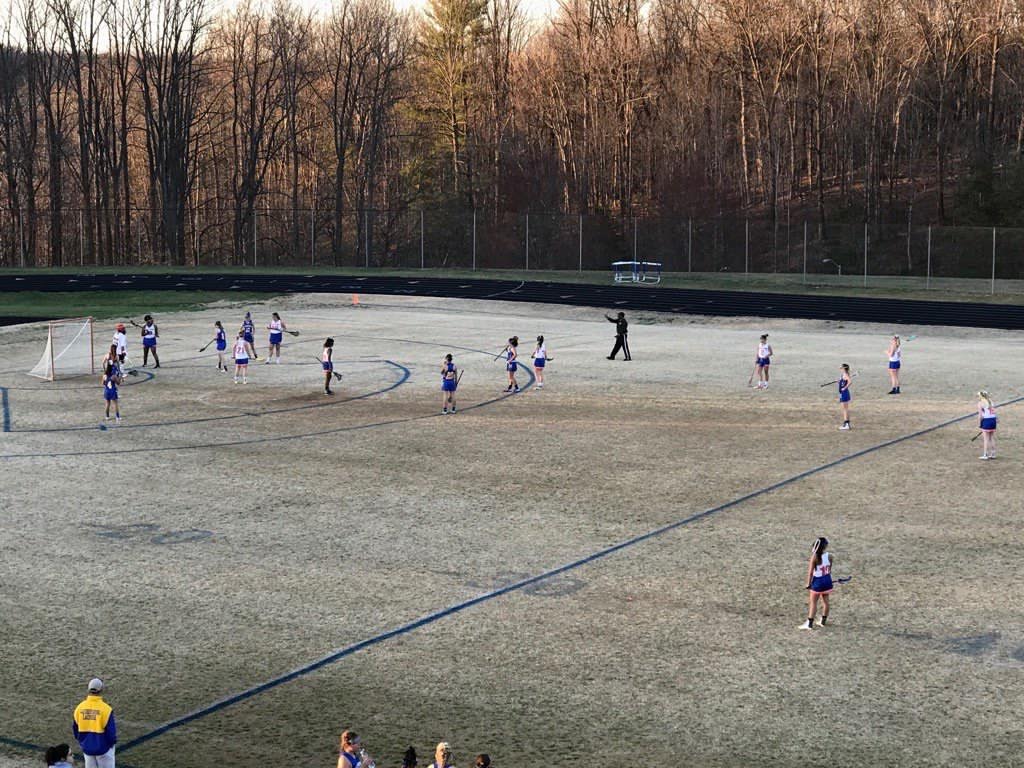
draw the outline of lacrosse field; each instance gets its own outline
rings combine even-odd
[[[1024,485],[1021,366],[1024,336],[1006,331],[627,313],[632,362],[606,360],[616,330],[598,310],[547,305],[410,297],[308,294],[157,315],[161,369],[144,368],[119,388],[123,424],[105,429],[99,373],[46,382],[27,376],[46,344],[45,323],[0,329],[0,608],[6,709],[0,734],[0,768],[42,765],[32,748],[72,741],[71,712],[92,676],[103,677],[119,725],[118,766],[141,768],[217,768],[246,765],[334,766],[340,730],[356,729],[380,768],[397,768],[409,744],[427,765],[436,741],[449,740],[460,768],[484,751],[502,768],[567,768],[595,764],[695,766],[1019,766],[1024,732],[1024,606],[1011,582],[1023,552],[1019,521]],[[838,578],[828,628],[804,633],[806,559],[817,536],[828,536]],[[215,350],[198,353],[220,319],[231,338],[246,309],[255,316],[257,353],[244,386],[217,370]],[[999,413],[998,460],[979,462],[975,392],[991,391]],[[904,347],[901,396],[888,396],[886,345],[892,333],[920,335]],[[274,310],[300,337],[285,336],[281,365],[264,365],[265,323]],[[747,387],[759,335],[767,332],[775,352],[768,391]],[[854,370],[851,432],[841,432],[834,380],[842,362]],[[441,415],[441,362],[448,352],[461,372],[456,415]],[[518,334],[521,394],[505,395],[505,364],[493,356]],[[321,347],[326,336],[335,338],[335,396],[322,394]],[[553,358],[538,390],[529,357],[539,333]],[[96,322],[96,349],[103,350],[114,324]],[[141,364],[139,332],[129,328],[129,356]]]

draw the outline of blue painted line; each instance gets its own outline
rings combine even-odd
[[[936,425],[892,439],[807,470],[704,511],[662,526],[557,567],[431,613],[418,619],[333,652],[314,661],[270,680],[219,700],[211,704],[170,721],[126,743],[119,752],[125,752],[168,732],[241,702],[329,665],[358,652],[429,625],[478,605],[558,576],[721,512],[861,457],[933,432],[977,416],[973,413],[951,419]],[[1003,407],[1024,401],[1023,396],[998,404]]]
[[[37,752],[43,752],[44,748],[38,745],[10,738],[0,736],[0,744],[2,744],[23,750]]]
[[[16,749],[37,753],[41,753],[45,752],[45,747],[16,739],[0,736],[0,744],[12,747]],[[73,752],[73,757],[79,761],[83,760],[83,754]],[[118,764],[125,768],[134,768],[136,767],[118,760]]]
[[[263,437],[232,441],[173,446],[156,446],[145,449],[150,453],[173,451],[200,450],[248,445],[273,443],[366,430],[429,419],[438,418],[439,414],[435,412],[416,416],[291,435]],[[27,458],[53,458],[114,455],[137,452],[135,449],[106,449],[104,450],[10,454],[0,455],[0,460]],[[400,379],[384,389],[350,398],[344,402],[364,399],[389,392],[404,384],[412,376],[409,369],[393,361],[385,360],[401,369],[403,373]],[[488,406],[517,395],[509,393],[498,396],[460,409],[460,413]],[[470,351],[493,357],[492,352],[425,342],[409,341],[408,343],[439,346]],[[529,381],[522,385],[521,391],[525,391],[535,384],[535,374],[524,365],[519,368],[529,377]]]
[[[0,387],[0,416],[2,416],[2,432],[11,432],[11,418],[10,411],[9,396],[7,388]]]
[[[256,416],[266,416],[312,409],[337,406],[349,402],[384,393],[394,388],[390,386],[363,395],[347,397],[325,402],[260,411],[185,419],[122,425],[117,428],[118,430],[176,426],[231,420]],[[18,433],[58,433],[80,431],[95,431],[95,424],[68,427],[33,428],[13,430]],[[409,370],[400,364],[389,360],[379,360],[401,372]],[[154,374],[149,373],[151,379]]]

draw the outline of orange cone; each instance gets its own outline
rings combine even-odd
[[[359,306],[360,302],[359,299],[359,295],[354,293],[353,295],[352,293],[352,306],[355,307]]]

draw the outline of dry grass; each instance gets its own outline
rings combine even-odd
[[[1003,399],[1017,396],[1014,334],[932,328],[906,348],[905,395],[887,399],[883,354],[888,328],[774,321],[769,329],[777,352],[773,389],[763,394],[745,387],[761,323],[647,316],[633,318],[633,364],[605,361],[611,326],[591,310],[443,300],[370,299],[363,310],[346,309],[337,297],[290,298],[276,307],[302,335],[281,367],[254,366],[250,385],[234,387],[196,352],[216,314],[207,312],[160,317],[165,364],[154,380],[124,389],[125,428],[99,432],[100,392],[89,380],[39,384],[21,374],[41,351],[39,332],[0,334],[11,401],[14,432],[4,435],[2,454],[75,454],[2,459],[0,528],[7,697],[18,704],[0,735],[40,743],[64,740],[70,711],[90,674],[106,676],[125,742],[172,718],[447,606],[560,565],[844,456],[972,410],[971,392],[983,384]],[[408,743],[425,756],[440,737],[453,742],[460,767],[485,750],[503,767],[576,766],[601,761],[699,766],[1013,765],[1018,756],[1024,689],[1024,615],[1006,580],[1020,554],[1015,519],[1022,491],[1018,408],[1001,410],[1002,457],[979,463],[971,422],[960,423],[847,462],[526,589],[505,595],[378,645],[129,750],[118,760],[146,768],[263,764],[328,765],[341,727],[360,729],[381,767],[397,766]],[[834,628],[801,634],[806,549],[821,533],[832,539],[839,572],[854,576],[835,596]],[[554,358],[546,388],[488,404],[502,388],[503,370],[482,353],[518,332],[527,357],[536,332],[545,333]],[[329,403],[317,392],[319,340],[329,333],[338,338],[347,395],[366,394],[399,381],[398,363],[412,371],[408,382],[385,394]],[[842,361],[856,368],[853,432],[840,434],[832,389],[819,389]],[[458,416],[440,417],[437,366],[448,350],[465,369]]]

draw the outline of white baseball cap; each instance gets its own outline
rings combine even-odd
[[[105,687],[103,681],[99,678],[94,678],[89,681],[88,686],[88,691],[98,693],[103,691]]]

